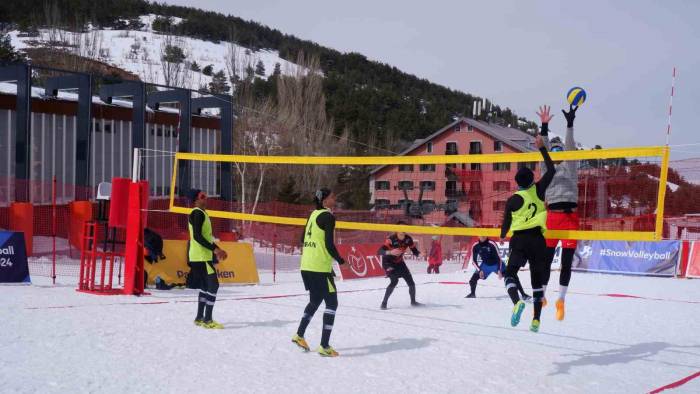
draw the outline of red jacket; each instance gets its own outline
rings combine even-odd
[[[429,265],[433,266],[437,265],[438,266],[442,264],[442,249],[441,244],[439,240],[433,240],[431,244],[430,253],[429,251],[428,261]]]

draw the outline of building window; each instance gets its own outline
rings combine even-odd
[[[455,131],[459,132],[461,129],[461,123],[457,123],[457,125],[455,127]]]
[[[401,190],[412,190],[413,188],[413,181],[399,181],[398,184],[398,189]]]
[[[494,163],[493,166],[493,171],[510,171],[510,163]]]
[[[375,181],[375,190],[389,190],[390,188],[390,182],[388,181]]]
[[[496,181],[494,182],[493,183],[493,191],[499,192],[503,192],[511,190],[510,189],[510,182],[506,181]]]
[[[458,154],[458,150],[457,143],[455,142],[448,142],[446,145],[446,150],[445,154],[448,155],[456,155]]]
[[[519,162],[518,165],[518,169],[524,168],[528,168],[533,171],[536,171],[537,165],[537,163],[535,162]]]
[[[412,164],[403,164],[398,166],[398,171],[401,172],[413,172],[414,170],[414,168]]]
[[[375,208],[384,209],[388,209],[390,205],[390,201],[387,199],[376,199],[374,204]]]
[[[421,189],[423,190],[434,191],[435,189],[435,182],[433,181],[421,181],[420,184]]]
[[[473,127],[470,125],[467,126],[467,131],[470,132],[474,131],[473,130]]]
[[[445,194],[447,196],[452,196],[456,195],[457,191],[457,182],[452,180],[448,181],[446,181]]]
[[[494,151],[497,152],[502,152],[503,150],[503,145],[502,141],[494,141]]]
[[[407,199],[409,200],[403,199],[399,200],[398,201],[398,205],[401,207],[405,207],[405,206],[413,204],[413,200]]]
[[[504,211],[506,206],[506,201],[493,201],[493,210],[496,211]]]
[[[427,149],[427,153],[432,153],[433,149],[433,146],[432,142],[428,142],[426,147]]]
[[[435,172],[436,170],[436,165],[434,164],[421,164],[419,167],[421,172]]]
[[[469,154],[482,154],[482,150],[481,143],[480,141],[471,141],[470,144]]]
[[[471,170],[474,171],[480,171],[481,169],[481,163],[471,163]]]

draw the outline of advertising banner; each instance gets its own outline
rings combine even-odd
[[[217,242],[217,245],[227,252],[228,256],[226,260],[215,265],[220,284],[233,283],[259,283],[259,277],[251,244],[239,242]],[[187,241],[181,240],[163,240],[163,254],[167,257],[154,264],[144,261],[144,268],[148,275],[148,284],[154,284],[155,278],[159,275],[167,284],[185,284],[190,270],[187,264]]]
[[[502,241],[504,242],[495,241],[498,251],[498,253],[504,264],[507,264],[509,252],[509,241]],[[468,269],[473,266],[471,258],[473,248],[475,243],[471,243],[468,248],[465,255],[465,260],[463,264],[463,269]],[[553,265],[559,265],[561,258],[561,245],[558,245],[555,250],[555,253],[553,261]]]
[[[24,233],[20,232],[16,232],[0,231],[0,283],[30,283],[30,278],[25,248]]]
[[[598,272],[605,272],[624,273],[644,275],[674,276],[680,255],[680,241],[639,242],[617,241],[587,241],[579,241],[573,264],[573,269]]]
[[[385,275],[384,271],[381,264],[381,257],[377,255],[377,251],[382,245],[380,242],[375,244],[343,244],[337,245],[338,251],[347,263],[339,266],[342,279],[356,279],[374,277],[381,277]]]

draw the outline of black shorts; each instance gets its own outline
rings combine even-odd
[[[208,274],[206,265],[209,264],[213,268],[212,262],[203,262],[190,262],[190,272],[187,279],[187,287],[193,289],[197,289],[207,291],[207,278]],[[214,275],[216,275],[216,271],[214,271]]]
[[[306,290],[315,295],[324,296],[328,294],[337,292],[334,280],[333,273],[328,273],[308,271],[303,271],[302,269],[301,274],[303,281]]]
[[[546,241],[540,230],[537,231],[525,231],[521,233],[515,233],[511,238],[509,246],[509,256],[508,265],[512,263],[522,267],[529,262],[531,266],[538,268],[546,262]]]
[[[404,277],[411,274],[405,262],[400,262],[402,263],[396,264],[390,263],[386,264],[384,268],[386,273],[386,276],[390,278],[395,277],[397,278]]]

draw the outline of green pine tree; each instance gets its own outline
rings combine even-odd
[[[209,85],[209,92],[217,94],[226,94],[230,91],[230,86],[228,83],[227,78],[223,70],[220,70],[213,75],[212,81]]]

